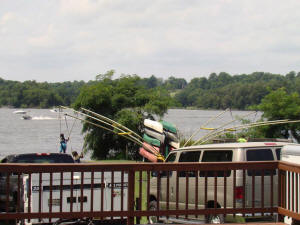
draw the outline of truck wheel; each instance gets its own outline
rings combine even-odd
[[[157,211],[157,202],[154,200],[150,202],[149,207],[149,211]],[[149,216],[149,222],[150,224],[154,224],[158,222],[157,217],[158,216]]]
[[[300,221],[298,220],[292,219],[292,225],[300,225]]]
[[[224,215],[222,214],[219,214],[215,215],[210,215],[206,216],[206,223],[211,224],[224,224]]]

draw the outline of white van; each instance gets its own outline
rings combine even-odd
[[[287,145],[282,148],[281,155],[281,160],[287,162],[293,163],[300,164],[300,145]],[[298,192],[298,196],[300,196],[299,188],[297,191],[296,188],[296,180],[299,181],[300,179],[299,174],[294,174],[290,172],[287,172],[286,181],[286,187],[290,186],[290,193],[292,193],[292,183],[294,183],[294,190]],[[296,199],[295,196],[291,195],[289,199],[288,196],[288,189],[287,187],[286,197],[287,201],[286,202],[286,208],[292,209],[292,208],[296,209],[295,205],[300,203],[299,199]],[[287,224],[300,224],[300,222],[294,220],[290,217],[285,216],[284,221]],[[291,178],[289,186],[288,184],[288,177],[290,177]],[[292,207],[293,205],[292,206],[293,201],[292,198],[294,198],[294,207]],[[300,213],[300,209],[299,208],[297,213]],[[294,181],[291,180],[294,179]]]
[[[172,151],[168,156],[166,160],[167,163],[174,162],[238,162],[261,161],[275,161],[280,159],[280,153],[283,146],[293,144],[286,142],[247,142],[245,143],[232,143],[210,144],[181,148]],[[226,196],[227,200],[226,208],[233,208],[233,196],[235,195],[237,209],[242,207],[242,200],[245,198],[246,207],[252,207],[252,171],[246,171],[245,196],[243,196],[243,172],[239,170],[236,173],[236,183],[234,193],[233,192],[233,171],[227,173],[226,186],[227,192]],[[207,200],[205,203],[204,191],[205,179],[201,170],[198,179],[198,208],[214,208],[214,177],[208,172]],[[186,176],[184,172],[180,172],[179,177],[179,209],[185,209],[186,203],[186,191],[190,193],[195,193],[195,175],[189,174],[189,190],[186,190]],[[274,206],[277,202],[277,183],[278,181],[276,171],[265,171],[264,186],[264,207],[270,206],[271,197],[269,193],[271,187],[270,176],[273,172],[273,183],[274,191],[273,200]],[[170,209],[175,209],[176,205],[176,183],[177,171],[171,171],[169,178],[169,205]],[[217,207],[222,208],[224,205],[224,172],[220,171],[217,176]],[[261,199],[262,181],[260,171],[256,171],[254,176],[255,182],[255,207],[261,207]],[[160,192],[159,195],[161,209],[166,209],[167,181],[167,176],[161,176]],[[153,177],[151,181],[150,194],[150,207],[153,211],[157,206],[157,178]],[[210,215],[206,217],[206,223],[224,223],[224,215]],[[195,208],[195,202],[193,194],[189,194],[188,207]]]

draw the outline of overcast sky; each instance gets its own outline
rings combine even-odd
[[[114,69],[117,77],[121,74],[137,74],[142,77],[150,77],[152,74],[166,79],[171,76],[189,79],[196,77],[207,76],[213,72],[219,73],[223,71],[232,74],[251,73],[257,71],[285,74],[291,71],[300,72],[300,0],[294,0],[145,0],[5,0],[0,0],[0,77],[9,80],[30,80],[56,82],[79,80],[94,80],[96,75]]]

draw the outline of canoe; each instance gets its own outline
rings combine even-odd
[[[162,121],[164,120],[160,121],[160,122],[163,126],[163,129],[170,132],[174,133],[178,133],[177,132],[176,126],[166,121]]]
[[[157,162],[157,157],[153,154],[147,151],[143,148],[141,147],[139,150],[139,154],[145,158],[152,162]]]
[[[148,119],[145,119],[144,122],[144,126],[148,128],[152,128],[151,129],[156,131],[160,133],[163,133],[163,126],[160,122]]]
[[[165,137],[166,136],[162,133],[156,132],[156,131],[151,129],[145,128],[144,130],[147,135],[160,141],[160,143],[164,143]]]
[[[161,150],[157,147],[151,145],[145,142],[143,142],[143,146],[142,147],[148,151],[151,151],[149,152],[154,151],[157,153],[161,152],[159,151]]]
[[[172,141],[178,142],[179,140],[177,133],[174,133],[166,131],[164,132],[165,134],[167,139],[171,140]]]
[[[176,148],[174,149],[178,149],[180,147],[180,143],[179,142],[169,141],[168,143],[170,146]]]
[[[156,139],[151,137],[144,133],[143,138],[143,140],[149,144],[159,147],[160,147],[161,144],[159,140]]]

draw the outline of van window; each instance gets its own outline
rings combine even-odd
[[[222,151],[204,151],[202,159],[202,162],[231,162],[232,160],[233,153],[232,150],[226,150]],[[216,173],[212,171],[208,171],[207,174],[208,177],[214,177],[214,173]],[[224,175],[224,171],[218,171],[217,174],[218,177],[223,177]],[[226,171],[225,176],[227,176],[227,177],[231,175],[231,171]],[[200,172],[200,176],[203,177],[205,176],[205,172]]]
[[[281,152],[281,148],[278,148],[274,151],[276,152],[277,160],[280,160],[282,158],[280,156]]]
[[[231,162],[232,160],[232,151],[204,151],[203,157],[202,158],[202,162]]]
[[[201,151],[187,151],[185,152],[181,152],[179,159],[179,162],[199,162],[201,153]],[[186,171],[180,171],[179,173],[179,177],[186,177]],[[187,171],[190,178],[191,177],[195,177],[195,172],[193,171]]]
[[[199,162],[201,151],[186,151],[181,153],[179,158],[179,162]]]
[[[246,153],[247,161],[273,161],[274,159],[273,153],[271,149],[248,149]],[[276,172],[274,169],[273,171],[269,170],[265,170],[264,175],[266,176],[270,176],[272,172],[272,174],[276,174]],[[257,170],[259,171],[255,171],[255,176],[260,176],[261,174],[261,170]],[[249,176],[252,176],[252,170],[248,170],[247,172]]]
[[[270,161],[274,160],[273,154],[271,149],[254,149],[250,150],[247,150],[247,154],[246,152],[247,157],[247,161]]]

